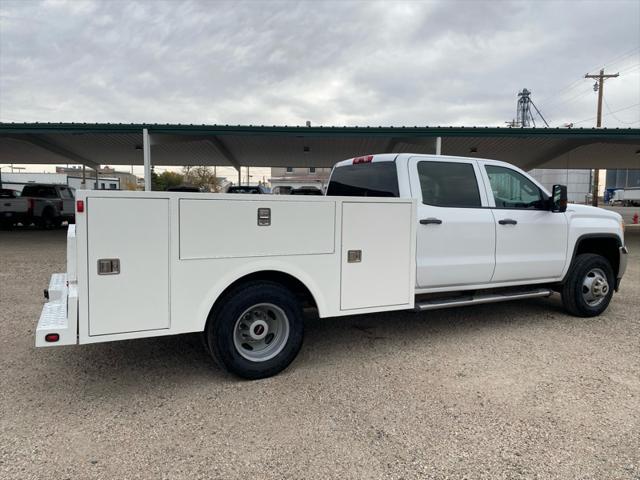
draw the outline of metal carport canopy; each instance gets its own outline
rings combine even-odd
[[[385,127],[254,126],[160,124],[9,123],[0,123],[0,163],[43,164],[79,163],[89,166],[102,165],[143,165],[143,129],[148,130],[151,149],[151,160],[154,165],[170,166],[201,165],[268,167],[329,167],[343,159],[366,154],[391,152],[435,153],[436,138],[442,138],[442,154],[504,160],[525,169],[538,168],[640,168],[640,129],[452,127]]]

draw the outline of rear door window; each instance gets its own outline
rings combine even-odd
[[[426,161],[422,161],[417,164],[418,175],[424,204],[443,207],[459,207],[466,208],[481,207],[481,202],[478,184],[473,165],[469,163]]]
[[[74,197],[72,191],[69,189],[64,187],[60,189],[60,194],[61,198],[66,199],[73,199]]]
[[[399,197],[399,191],[396,166],[395,162],[387,161],[375,162],[341,166],[334,168],[327,190],[326,196],[352,196],[375,197]]]
[[[28,185],[23,188],[22,195],[27,196],[45,198],[58,198],[58,195],[56,191],[55,187],[50,186],[36,185]]]

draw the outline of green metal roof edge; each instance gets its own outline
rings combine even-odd
[[[597,137],[623,136],[628,137],[640,137],[640,128],[519,128],[497,127],[413,126],[387,127],[355,126],[305,126],[225,125],[158,124],[70,123],[0,123],[0,134],[97,133],[140,133],[143,128],[147,128],[151,133],[209,135],[251,134],[322,136],[383,136],[387,137],[444,136],[505,136],[524,137],[528,136]]]

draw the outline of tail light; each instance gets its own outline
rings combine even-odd
[[[77,200],[76,203],[76,211],[79,213],[83,213],[84,211],[84,201],[82,200]]]
[[[368,163],[372,162],[374,156],[373,155],[369,155],[367,156],[363,156],[354,158],[352,163],[355,165],[355,164]]]
[[[58,333],[50,333],[45,335],[45,341],[51,343],[59,341],[60,336],[59,335]]]
[[[33,215],[34,205],[35,202],[33,198],[28,198],[28,209],[30,216],[32,213]]]

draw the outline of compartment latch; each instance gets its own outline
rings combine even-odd
[[[98,259],[97,263],[98,269],[98,275],[115,275],[120,273],[120,259],[114,258],[110,259]]]

